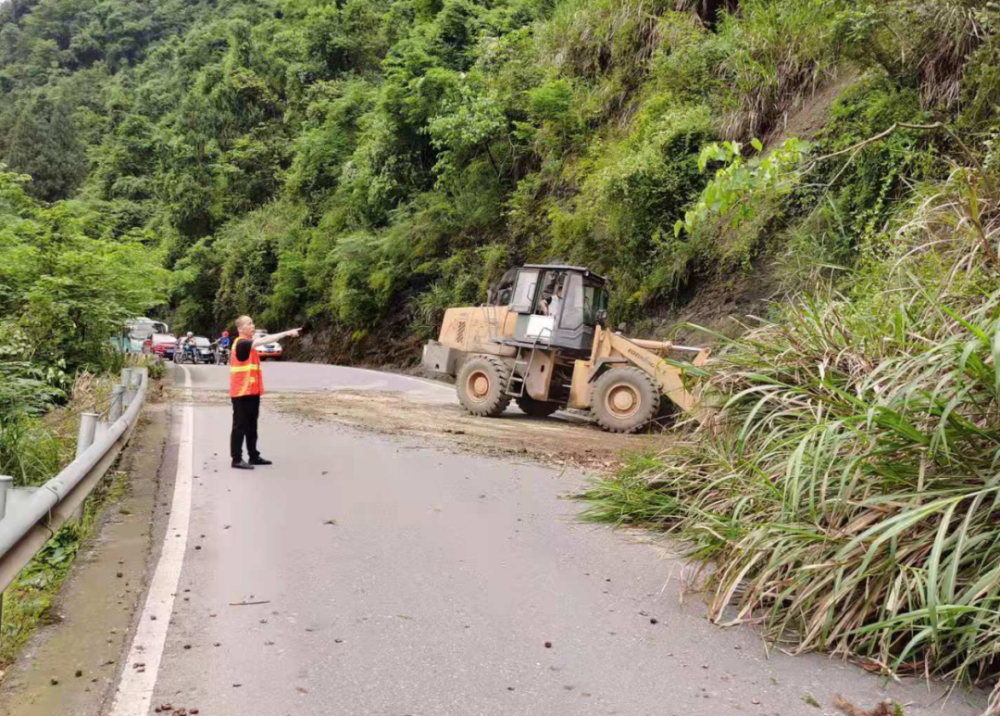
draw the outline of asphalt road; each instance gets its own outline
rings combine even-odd
[[[459,453],[406,439],[378,436],[284,412],[262,411],[260,448],[276,465],[246,473],[230,469],[227,451],[231,411],[225,404],[175,405],[174,431],[179,451],[171,512],[145,607],[125,665],[113,716],[147,716],[151,708],[167,703],[209,716],[457,716],[622,714],[668,716],[831,714],[835,692],[866,708],[888,695],[908,704],[906,714],[977,714],[959,695],[931,706],[942,692],[914,682],[887,686],[854,666],[816,656],[792,658],[772,650],[770,658],[752,629],[722,629],[707,622],[701,599],[678,600],[682,563],[634,536],[578,522],[579,502],[559,498],[581,486],[584,475],[542,466]],[[340,388],[426,392],[454,401],[452,391],[427,381],[329,366],[266,364],[265,385],[270,390],[336,390]],[[177,385],[187,380],[192,390],[225,388],[226,368],[201,366],[173,370]]]

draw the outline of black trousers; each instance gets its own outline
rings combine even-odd
[[[234,461],[242,460],[242,447],[245,440],[250,459],[257,459],[260,455],[257,449],[258,423],[260,408],[260,396],[247,396],[232,399],[233,409],[233,423],[231,435],[231,456]]]

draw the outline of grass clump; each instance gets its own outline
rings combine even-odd
[[[994,173],[957,167],[950,178],[918,193],[908,221],[866,247],[866,257],[843,292],[800,296],[755,330],[727,345],[706,388],[723,406],[719,431],[689,436],[647,464],[592,487],[588,515],[595,520],[646,524],[675,531],[698,557],[714,559],[712,619],[762,623],[771,639],[793,642],[793,651],[823,650],[868,661],[886,671],[941,675],[975,682],[996,676],[996,638],[1000,630],[1000,536],[995,517],[1000,501],[1000,297],[995,250],[1000,237],[1000,193]]]

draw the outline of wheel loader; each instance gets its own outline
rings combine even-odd
[[[429,371],[455,376],[458,397],[464,408],[474,415],[496,417],[503,413],[513,400],[526,415],[545,417],[564,407],[589,411],[602,429],[625,434],[639,430],[662,415],[678,409],[707,424],[710,417],[687,384],[686,373],[705,364],[710,352],[707,348],[686,347],[666,342],[631,339],[605,328],[607,303],[607,280],[586,268],[563,265],[526,265],[510,272],[490,292],[487,305],[447,309],[438,340],[424,346],[422,365]]]

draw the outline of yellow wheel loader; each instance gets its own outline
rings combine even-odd
[[[510,273],[491,291],[487,305],[447,309],[439,338],[424,347],[422,366],[430,371],[455,376],[459,401],[471,414],[490,417],[502,415],[512,400],[528,415],[544,417],[566,407],[588,411],[605,430],[622,433],[637,431],[675,406],[706,424],[710,418],[707,409],[701,409],[684,373],[704,365],[710,350],[662,342],[630,339],[604,328],[607,302],[606,280],[585,268],[559,265],[526,265]]]

